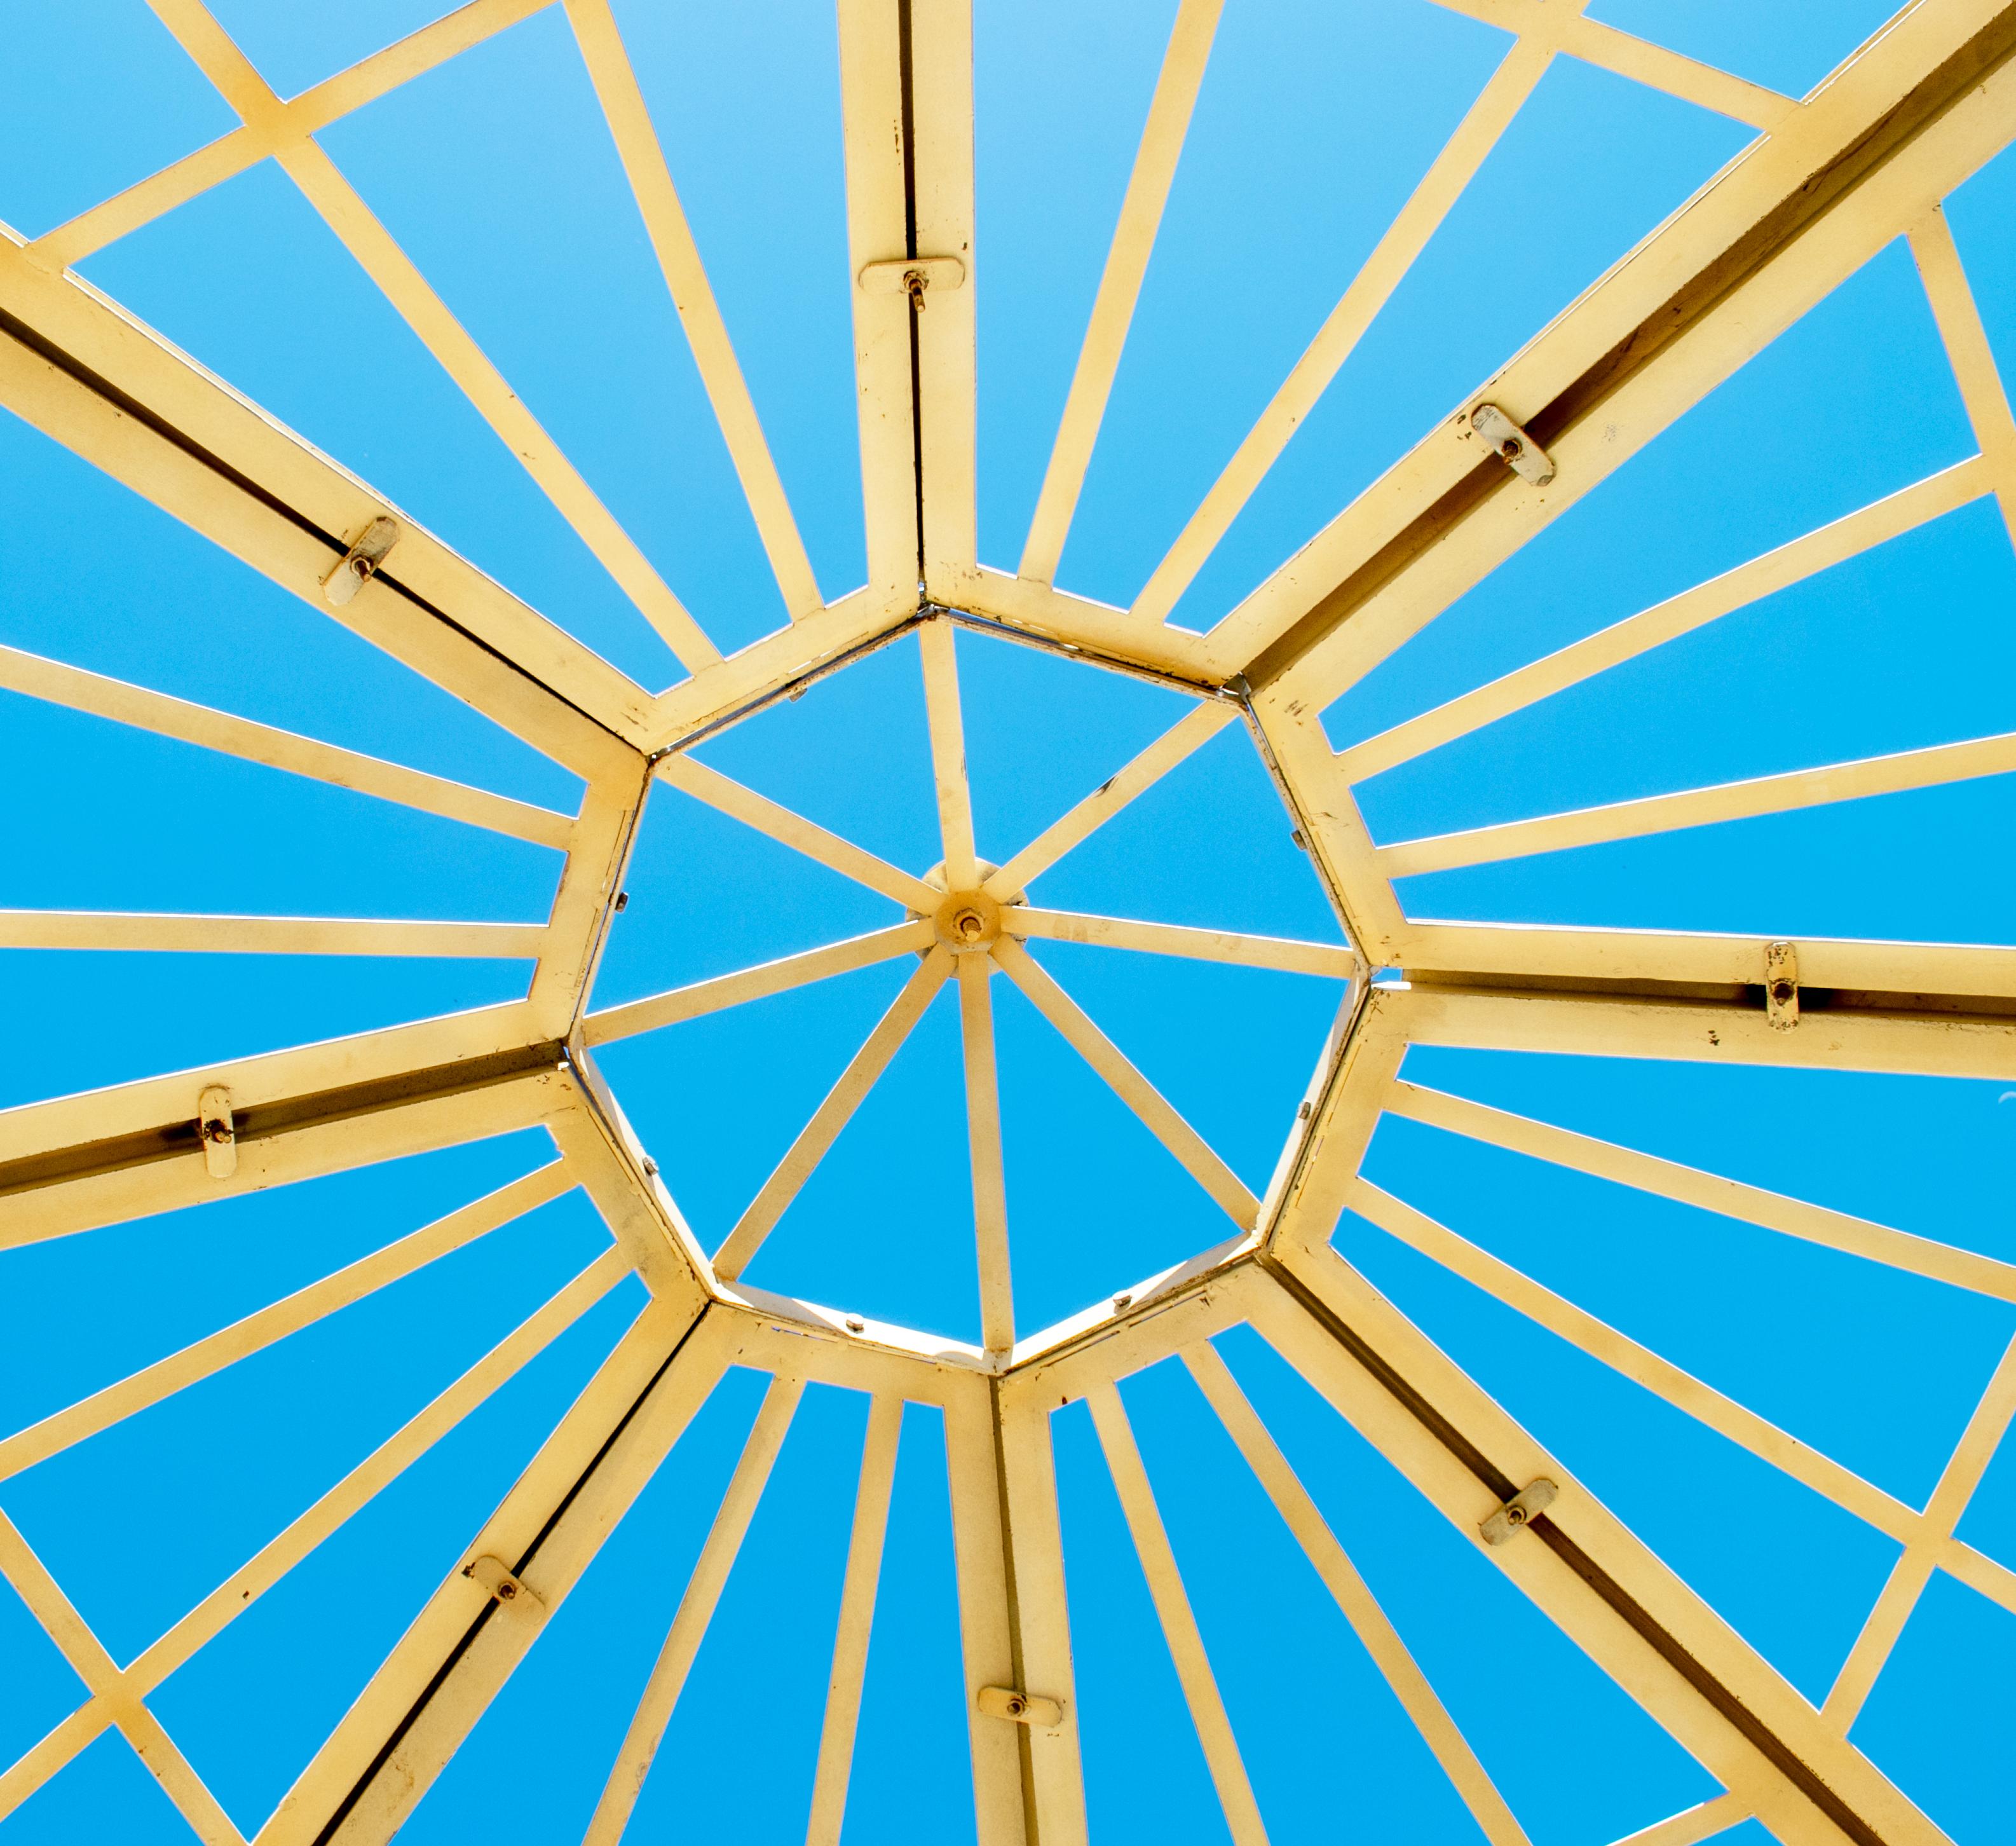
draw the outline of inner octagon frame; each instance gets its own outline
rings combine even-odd
[[[1753,1815],[1785,1841],[1935,1841],[1939,1831],[1845,1740],[1912,1604],[1935,1567],[2016,1610],[2016,1576],[1953,1535],[1961,1510],[2016,1407],[2016,1357],[1998,1369],[1931,1502],[1905,1505],[1390,1199],[1357,1173],[1382,1110],[1451,1119],[1397,1076],[1410,1042],[2016,1078],[2016,951],[1993,946],[1799,941],[1795,1025],[1766,1007],[1762,939],[1450,924],[1407,915],[1394,879],[1481,859],[2016,769],[2007,737],[1482,830],[1479,837],[1374,845],[1351,783],[1477,723],[1985,493],[2016,532],[2016,432],[1940,200],[2016,135],[2016,4],[1920,0],[1802,102],[1711,71],[1582,18],[1572,0],[1449,0],[1518,34],[1516,48],[1132,611],[1087,602],[1051,583],[1218,17],[1217,0],[1183,0],[1021,566],[1013,577],[978,564],[974,538],[974,251],[970,15],[956,0],[840,0],[854,297],[870,583],[822,604],[604,0],[566,1],[794,620],[722,659],[311,139],[314,129],[536,9],[481,0],[305,96],[283,102],[193,0],[155,9],[243,117],[244,126],[95,212],[33,243],[0,240],[0,402],[319,609],[324,580],[375,519],[395,518],[397,550],[348,602],[326,611],[581,776],[579,812],[557,816],[5,650],[0,684],[567,849],[558,892],[539,926],[13,914],[11,945],[537,955],[524,1001],[0,1113],[6,1244],[27,1242],[489,1134],[542,1124],[617,1239],[615,1248],[139,1660],[107,1656],[13,1527],[0,1522],[0,1567],[90,1687],[91,1697],[0,1781],[9,1808],[107,1727],[116,1725],[206,1841],[239,1836],[148,1711],[146,1693],[222,1622],[623,1275],[640,1275],[652,1300],[257,1837],[263,1842],[388,1837],[509,1675],[703,1399],[732,1364],[772,1374],[774,1386],[695,1583],[715,1590],[808,1379],[869,1391],[876,1403],[813,1803],[812,1837],[837,1838],[894,1439],[889,1406],[908,1398],[943,1409],[951,1471],[970,1724],[982,1846],[1085,1832],[1048,1415],[1089,1401],[1233,1836],[1265,1838],[1114,1384],[1172,1356],[1196,1376],[1495,1846],[1524,1840],[1518,1826],[1204,1341],[1240,1321],[1256,1328],[1729,1792],[1635,1838],[1682,1846]],[[1057,1328],[970,1347],[740,1283],[696,1242],[601,1081],[586,997],[649,784],[700,737],[912,628],[941,658],[931,687],[945,890],[972,839],[959,827],[964,765],[944,719],[952,626],[963,622],[1189,689],[1246,718],[1352,943],[1349,996],[1301,1118],[1252,1222],[1217,1249]],[[1946,473],[1390,734],[1334,752],[1320,710],[1888,243],[1907,237],[1923,275],[1981,452]],[[614,670],[70,272],[65,265],[253,160],[279,159],[694,670],[653,695]],[[1760,138],[1215,629],[1193,635],[1166,622],[1185,584],[1552,57],[1607,63],[1753,124]],[[1870,1521],[1906,1547],[1833,1696],[1816,1711],[1330,1246],[1348,1206],[1457,1266],[1481,1285]],[[2016,1268],[1508,1117],[1464,1131],[2015,1300]],[[282,1324],[250,1321],[0,1445],[12,1473]],[[712,1604],[684,1605],[588,1837],[616,1839]],[[1480,441],[1470,409],[1492,403],[1544,447],[1556,470],[1534,485]],[[200,1093],[229,1091],[235,1170],[214,1173],[199,1140]],[[916,292],[870,285],[876,266],[960,265],[964,286]],[[1481,1528],[1530,1482],[1556,1496],[1506,1543]],[[984,1708],[990,1688],[1049,1702],[1054,1723],[1017,1723]],[[502,1599],[471,1573],[502,1559],[523,1600]]]

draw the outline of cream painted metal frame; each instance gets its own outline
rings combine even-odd
[[[526,925],[8,913],[9,946],[377,954],[491,954],[532,959],[524,1001],[0,1113],[0,1245],[13,1246],[536,1125],[551,1136],[553,1164],[0,1443],[12,1475],[578,1187],[614,1242],[604,1254],[143,1653],[113,1661],[19,1534],[0,1519],[0,1568],[90,1689],[88,1700],[0,1778],[9,1812],[106,1729],[116,1728],[206,1842],[242,1837],[147,1706],[149,1693],[595,1303],[633,1272],[650,1302],[257,1837],[273,1844],[383,1841],[396,1830],[730,1365],[773,1382],[587,1837],[621,1835],[795,1406],[808,1382],[873,1397],[808,1838],[832,1841],[843,1812],[902,1402],[945,1415],[979,1835],[984,1846],[1085,1837],[1070,1638],[1048,1419],[1057,1406],[1089,1402],[1229,1826],[1240,1846],[1265,1837],[1117,1382],[1175,1357],[1187,1367],[1493,1846],[1526,1837],[1209,1340],[1248,1323],[1692,1754],[1727,1791],[1633,1838],[1679,1846],[1751,1815],[1787,1842],[1930,1842],[1942,1837],[1846,1733],[1933,1570],[2016,1610],[2016,1576],[1954,1536],[1968,1498],[2016,1408],[2016,1346],[1990,1382],[1930,1502],[1908,1505],[1359,1175],[1359,1159],[1388,1112],[2003,1300],[2016,1300],[2016,1267],[1423,1088],[1399,1076],[1410,1043],[2016,1079],[2016,950],[1933,944],[1799,941],[1797,1026],[1766,1014],[1767,943],[1691,935],[1448,925],[1407,914],[1395,877],[2016,769],[2016,740],[1995,737],[1437,838],[1375,844],[1352,784],[1949,510],[1993,495],[2016,535],[2016,427],[1940,202],[2016,135],[2016,3],[1919,0],[1803,99],[1777,95],[1583,17],[1578,0],[1444,0],[1517,35],[1492,78],[1130,608],[1082,600],[1052,581],[1216,31],[1222,0],[1182,0],[1039,501],[1017,575],[978,561],[975,514],[971,26],[965,0],[838,0],[851,256],[855,269],[930,263],[927,313],[910,291],[860,286],[854,296],[869,582],[828,604],[815,582],[607,0],[563,0],[792,621],[725,659],[313,139],[316,130],[542,8],[542,0],[480,0],[291,99],[275,96],[197,0],[149,2],[242,119],[241,127],[40,240],[0,241],[0,403],[334,618],[577,772],[587,784],[571,817],[509,800],[13,650],[0,650],[0,686],[564,851],[550,914]],[[1980,445],[1978,457],[1352,748],[1333,751],[1319,713],[1888,242],[1908,239]],[[690,670],[657,694],[635,685],[70,272],[107,243],[264,158],[276,160]],[[1755,126],[1757,139],[1670,219],[1208,633],[1165,618],[1552,60],[1589,60]],[[1817,1711],[1330,1246],[1347,1206],[1890,1536],[1905,1548],[1831,1695]],[[947,1342],[776,1295],[740,1280],[743,1269],[941,984],[960,999],[981,1286],[982,1343]],[[1057,1327],[1023,1333],[1014,1321],[989,987],[1005,973],[1163,1141],[1231,1221],[1219,1246]],[[915,972],[721,1250],[699,1247],[595,1066],[597,1046],[880,961],[914,959]],[[1093,943],[1334,976],[1343,1003],[1265,1197],[1255,1197],[1024,946],[1031,938]],[[1243,725],[1267,764],[1352,949],[1080,915],[1031,907],[1024,886],[1221,730]],[[909,921],[767,966],[597,1011],[588,996],[641,809],[653,780],[701,800],[906,907]],[[914,631],[925,672],[944,860],[929,873],[892,866],[739,786],[687,748],[862,652]],[[974,855],[953,645],[960,624],[1187,690],[1193,711],[997,869]],[[1472,403],[1501,406],[1557,465],[1533,486],[1502,466],[1471,430]],[[322,581],[375,519],[399,522],[384,568],[328,608]],[[197,1136],[203,1092],[228,1091],[235,1165],[216,1174]],[[1505,1544],[1486,1545],[1481,1525],[1543,1477],[1557,1497]],[[1021,1724],[981,1707],[987,1688],[1053,1701],[1055,1722]]]

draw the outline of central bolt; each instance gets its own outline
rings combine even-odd
[[[1001,928],[1001,907],[984,889],[969,889],[949,893],[937,910],[934,920],[939,943],[959,954],[977,954],[990,950]]]

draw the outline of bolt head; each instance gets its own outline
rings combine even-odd
[[[844,1325],[850,1332],[859,1334],[865,1331],[865,1321],[860,1316],[849,1315],[845,1318]]]
[[[1505,1510],[1506,1520],[1509,1525],[1515,1527],[1521,1526],[1526,1523],[1528,1516],[1525,1509],[1515,1504],[1508,1505]]]
[[[957,952],[967,953],[990,949],[1001,931],[1001,907],[983,891],[976,889],[952,893],[939,907],[934,920],[940,943]]]

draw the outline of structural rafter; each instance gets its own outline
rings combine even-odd
[[[1513,34],[1496,70],[1155,566],[1129,608],[1108,607],[1055,582],[1220,24],[1219,0],[1181,0],[1021,559],[1013,573],[980,561],[977,515],[973,30],[967,0],[841,0],[837,13],[855,373],[869,582],[829,602],[815,582],[792,509],[608,0],[563,0],[578,49],[790,621],[725,658],[315,138],[322,128],[544,9],[542,0],[476,0],[313,89],[280,98],[199,0],[149,0],[240,124],[33,240],[0,237],[0,405],[347,629],[425,676],[580,779],[571,813],[533,805],[14,648],[0,648],[0,689],[502,836],[553,856],[549,913],[524,922],[0,911],[0,947],[519,958],[531,970],[523,1000],[0,1112],[0,1250],[523,1130],[552,1141],[552,1159],[524,1177],[0,1440],[0,1480],[12,1478],[578,1190],[607,1227],[606,1249],[132,1660],[95,1636],[27,1535],[0,1516],[0,1572],[75,1671],[82,1701],[0,1776],[1,1821],[110,1731],[144,1761],[197,1837],[245,1840],[148,1700],[182,1668],[628,1278],[647,1301],[276,1808],[259,1846],[360,1846],[391,1837],[466,1738],[731,1366],[769,1379],[761,1408],[623,1735],[588,1826],[592,1843],[622,1837],[808,1384],[847,1388],[871,1400],[815,1766],[808,1841],[841,1837],[905,1403],[944,1413],[967,1721],[981,1846],[1076,1846],[1087,1834],[1051,1415],[1087,1405],[1227,1826],[1239,1846],[1268,1837],[1122,1383],[1173,1360],[1186,1371],[1491,1846],[1526,1846],[1528,1831],[1212,1340],[1251,1328],[1716,1780],[1715,1797],[1625,1845],[1672,1846],[1756,1819],[1788,1846],[1934,1846],[1935,1826],[1849,1740],[1905,1624],[1935,1571],[2016,1612],[2016,1574],[1958,1534],[2016,1404],[2016,1343],[1982,1382],[1934,1491],[1907,1502],[1376,1183],[1359,1164],[1382,1119],[1392,1116],[1926,1282],[2016,1303],[2016,1266],[1402,1078],[1410,1045],[2016,1080],[2016,948],[1441,922],[1415,915],[1406,882],[1417,876],[2016,770],[2016,737],[1993,734],[1412,840],[1374,838],[1360,785],[1972,503],[1992,499],[2016,537],[2016,426],[1942,202],[2016,136],[2016,0],[1926,0],[1903,12],[1810,96],[1785,96],[1586,17],[1575,0],[1441,0]],[[1904,240],[1921,279],[1979,453],[1545,657],[1338,750],[1323,712],[1878,251]],[[636,683],[130,315],[69,266],[266,159],[326,224],[689,671],[671,687]],[[1757,130],[1755,140],[1687,205],[1478,388],[1301,550],[1209,628],[1168,619],[1546,73],[1577,59]],[[1347,1210],[1894,1541],[1902,1551],[1830,1693],[1818,1709],[1332,1245]],[[975,1251],[977,1341],[959,1341],[773,1292],[765,1243],[931,1007],[956,1007]],[[1003,1125],[996,1002],[1027,1001],[1228,1220],[1222,1243],[1056,1326],[1018,1326],[1014,1194]],[[639,1144],[597,1066],[604,1046],[862,970],[888,967],[894,997],[710,1253],[681,1214],[674,1183]],[[1309,975],[1331,982],[1337,1009],[1278,1167],[1258,1191],[1188,1121],[1044,964],[1056,941]],[[1196,752],[1239,733],[1258,753],[1338,925],[1334,939],[1293,939],[1049,907],[1029,888]],[[592,997],[646,802],[697,802],[850,882],[889,907],[867,932],[615,1005]],[[743,784],[700,753],[727,728],[887,644],[914,648],[928,718],[938,863],[898,865]],[[1174,687],[1193,702],[1181,719],[997,865],[979,856],[959,685],[962,631],[985,633]],[[1529,443],[1553,472],[1504,465]]]

